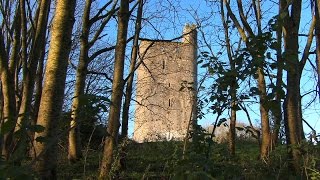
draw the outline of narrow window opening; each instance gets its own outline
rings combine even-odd
[[[171,103],[169,98],[169,108],[171,105]]]
[[[162,68],[165,69],[165,60],[163,60]]]
[[[170,83],[168,85],[170,88]]]

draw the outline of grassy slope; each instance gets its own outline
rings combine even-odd
[[[127,160],[125,165],[119,163],[115,163],[114,168],[114,177],[117,179],[204,179],[271,179],[295,178],[289,173],[286,160],[286,150],[285,146],[281,146],[277,147],[270,157],[270,161],[267,163],[259,160],[259,148],[256,143],[248,142],[238,142],[237,146],[236,157],[230,157],[228,153],[226,144],[215,144],[212,146],[209,158],[202,152],[190,151],[184,160],[182,160],[182,144],[178,142],[159,142],[155,143],[145,143],[141,144],[131,143],[128,145]],[[60,175],[60,179],[82,178],[89,179],[96,179],[97,171],[99,166],[99,162],[101,158],[101,154],[95,151],[90,151],[86,161],[86,172],[84,175],[84,160],[76,164],[70,166],[64,158],[60,158],[58,174]],[[117,171],[121,166],[125,170]],[[66,157],[66,153],[62,153],[62,157]],[[119,155],[115,158],[119,159]]]

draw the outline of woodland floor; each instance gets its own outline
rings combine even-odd
[[[268,162],[262,162],[259,158],[259,147],[257,143],[249,142],[237,142],[236,155],[232,157],[228,153],[226,144],[213,144],[210,153],[207,155],[207,147],[193,147],[194,149],[185,156],[184,160],[182,160],[182,142],[167,142],[147,143],[139,144],[130,142],[127,147],[126,161],[125,165],[119,162],[114,164],[113,173],[113,179],[202,179],[295,179],[302,179],[301,177],[295,176],[289,171],[285,145],[279,145],[271,154]],[[80,162],[70,165],[66,159],[67,155],[65,150],[61,149],[59,161],[58,170],[59,179],[97,179],[97,174],[102,154],[94,150],[84,151],[84,157]],[[306,145],[304,159],[305,169],[310,177],[320,177],[319,170],[319,158],[320,146]],[[117,159],[124,154],[116,155]],[[121,171],[118,170],[122,167]]]

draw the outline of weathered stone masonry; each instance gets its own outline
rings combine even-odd
[[[143,62],[137,70],[137,102],[140,103],[136,105],[135,118],[134,135],[133,137],[135,141],[140,142],[164,140],[181,140],[185,137],[190,119],[194,119],[196,110],[191,106],[195,105],[197,78],[197,33],[194,26],[190,25],[186,25],[183,34],[182,42],[154,41],[142,41],[140,45],[140,54],[145,54],[143,58]]]

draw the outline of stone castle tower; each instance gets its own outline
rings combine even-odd
[[[189,122],[196,118],[196,102],[197,70],[197,34],[195,25],[187,25],[184,27],[182,42],[154,41],[143,40],[140,45],[140,56],[144,61],[137,70],[137,102],[135,114],[135,122],[133,139],[138,142],[146,142],[164,140],[182,140],[186,135]]]

